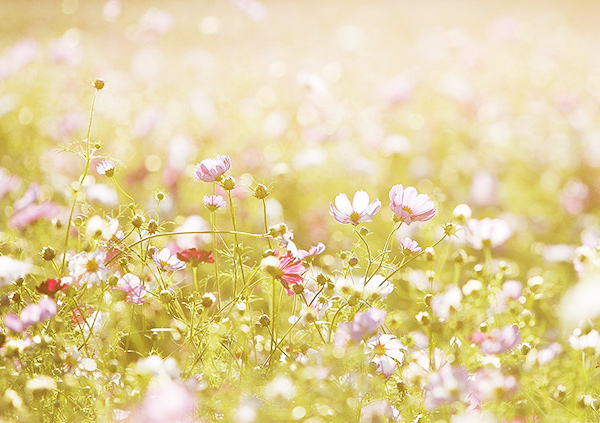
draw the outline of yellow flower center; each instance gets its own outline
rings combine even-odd
[[[374,351],[375,355],[384,355],[386,354],[386,350],[384,345],[379,344],[375,346]]]
[[[87,272],[94,272],[98,270],[99,268],[99,267],[98,263],[94,260],[88,260],[85,267]]]
[[[413,213],[412,209],[406,206],[404,206],[403,205],[402,210],[406,211],[409,215]]]
[[[357,212],[353,211],[350,216],[350,220],[354,222],[357,222],[360,218],[360,216]]]

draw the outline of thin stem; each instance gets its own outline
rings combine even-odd
[[[74,196],[70,210],[68,222],[66,228],[65,240],[63,249],[64,251],[62,260],[60,276],[64,276],[66,261],[66,255],[74,211],[77,201],[78,194],[82,187],[83,183],[89,172],[91,160],[91,132],[94,113],[96,99],[99,91],[95,90],[91,106],[90,118],[86,138],[86,153],[85,157],[86,161],[85,169],[80,178],[79,185],[74,193]]]
[[[246,282],[244,270],[243,259],[242,253],[237,233],[237,229],[235,216],[235,212],[232,195],[230,190],[227,190],[227,194],[229,199],[230,211],[231,216],[232,220],[234,240],[235,243],[233,252],[234,262],[235,267],[235,254],[237,251],[241,273],[244,290],[246,287]],[[236,296],[237,288],[237,277],[234,280],[234,286],[233,295]]]

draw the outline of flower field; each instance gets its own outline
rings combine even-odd
[[[347,423],[472,423],[595,422],[600,421],[600,101],[600,6],[587,0],[573,2],[371,1],[130,1],[32,0],[0,3],[3,24],[0,36],[0,422],[211,423]]]

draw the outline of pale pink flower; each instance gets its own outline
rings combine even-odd
[[[162,248],[164,249],[155,251],[153,255],[153,259],[156,265],[161,269],[165,271],[175,271],[182,270],[186,267],[186,263],[182,261],[174,254],[167,248]]]
[[[366,345],[367,351],[368,353],[373,355],[371,360],[377,367],[377,372],[387,377],[391,376],[397,369],[398,363],[402,364],[404,359],[404,352],[406,348],[395,336],[388,334],[379,334],[368,341]]]
[[[96,170],[98,174],[103,176],[112,177],[114,174],[116,170],[116,166],[114,162],[112,160],[108,159],[104,159],[96,166]]]
[[[196,398],[193,392],[179,382],[169,380],[159,384],[151,385],[146,394],[140,408],[135,415],[134,422],[139,423],[191,423],[196,421],[193,416],[196,405]]]
[[[229,157],[225,155],[218,155],[216,159],[208,158],[201,161],[195,168],[195,175],[198,180],[206,182],[214,182],[220,180],[223,174],[231,168],[231,161]]]
[[[497,354],[509,351],[511,349],[519,343],[521,338],[516,326],[512,325],[508,325],[501,329],[495,329],[489,334],[484,334],[480,332],[477,332],[471,335],[471,339],[474,343],[479,344],[482,351],[486,354]]]
[[[130,273],[127,273],[121,277],[118,281],[116,285],[116,289],[120,290],[126,293],[126,301],[137,305],[141,305],[145,300],[146,290],[139,277]]]
[[[346,195],[347,194],[339,194],[335,199],[335,205],[330,202],[330,214],[338,222],[344,224],[350,223],[356,226],[360,222],[369,222],[373,220],[373,216],[381,209],[381,202],[377,199],[370,203],[369,195],[364,191],[358,191],[354,195],[352,205]]]
[[[414,222],[425,222],[430,220],[436,215],[436,210],[432,201],[426,194],[418,194],[415,188],[411,186],[405,188],[400,184],[392,187],[389,193],[389,197],[391,202],[390,207],[398,219],[409,225]]]
[[[408,252],[412,254],[416,254],[421,252],[423,250],[419,246],[417,242],[408,237],[405,237],[405,238],[401,240],[400,244],[403,250]]]
[[[356,313],[351,324],[350,333],[353,340],[358,342],[364,338],[371,335],[379,329],[384,324],[386,315],[386,311],[372,307],[363,312]]]
[[[509,224],[505,221],[501,219],[485,218],[481,220],[471,219],[467,220],[466,231],[466,239],[470,246],[476,249],[483,249],[484,246],[488,246],[492,248],[502,245],[512,234]]]
[[[472,382],[473,388],[478,398],[482,401],[489,401],[499,399],[505,399],[516,392],[518,389],[518,381],[513,375],[504,375],[499,369],[481,369],[476,373],[473,381]]]
[[[297,257],[301,260],[304,260],[310,257],[315,257],[313,256],[319,255],[324,252],[326,247],[325,246],[322,242],[319,242],[316,246],[312,246],[308,251],[300,249],[297,253]]]
[[[4,325],[14,332],[22,332],[29,327],[35,324],[49,319],[57,313],[57,305],[55,301],[49,297],[45,296],[36,304],[30,304],[23,308],[19,316],[13,313],[7,314],[4,319]]]
[[[449,285],[443,293],[437,294],[431,301],[431,307],[434,315],[446,322],[449,318],[452,310],[456,311],[460,309],[463,296],[461,289],[455,285]]]
[[[216,211],[222,208],[226,207],[226,203],[224,199],[221,195],[205,195],[203,198],[203,202],[207,209],[212,212]]]
[[[464,367],[457,367],[449,365],[444,365],[436,372],[430,373],[428,379],[428,383],[425,396],[425,405],[428,410],[433,410],[444,404],[460,401],[467,403],[469,401],[468,396],[472,391],[467,372]]]
[[[394,407],[386,400],[381,400],[372,402],[366,405],[361,410],[359,423],[375,423],[387,421],[401,421],[400,411]]]
[[[11,227],[19,229],[25,227],[42,219],[50,220],[57,216],[60,212],[60,207],[56,204],[50,201],[46,201],[39,204],[36,203],[30,204],[14,213],[9,219],[9,224]]]
[[[83,252],[77,254],[71,257],[68,261],[68,269],[73,280],[79,287],[83,284],[87,284],[88,288],[94,285],[100,285],[101,283],[106,281],[108,274],[108,269],[105,264],[106,258],[106,254],[103,252],[98,250],[89,253]]]

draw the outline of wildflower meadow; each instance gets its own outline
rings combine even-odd
[[[24,0],[0,2],[0,357],[0,422],[231,423],[479,423],[600,422],[600,6],[593,1],[399,1],[143,0]]]

